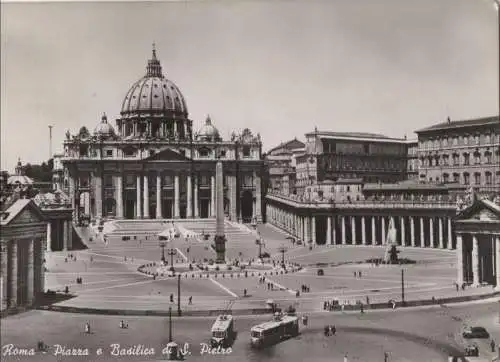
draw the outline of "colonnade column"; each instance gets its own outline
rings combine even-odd
[[[179,218],[180,214],[179,201],[180,196],[179,195],[179,176],[177,173],[174,178],[174,218]]]
[[[312,244],[316,245],[316,220],[315,216],[312,216],[311,219],[311,236]]]
[[[405,227],[405,223],[404,216],[401,216],[400,222],[401,228],[401,246],[406,246],[406,242]]]
[[[430,219],[429,217],[429,229],[430,243],[430,247],[433,248],[434,248],[434,224],[432,216]]]
[[[382,240],[381,244],[384,245],[385,245],[386,240],[385,225],[385,219],[382,215],[381,220],[381,227],[382,233],[381,238]]]
[[[142,218],[141,196],[141,176],[139,175],[137,175],[136,194],[136,218],[138,218],[138,219]]]
[[[351,240],[352,245],[356,245],[357,242],[356,237],[355,216],[351,216],[351,230],[352,242]]]
[[[123,210],[123,183],[122,176],[121,174],[116,177],[116,206],[116,217],[119,219],[123,219],[124,215]]]
[[[17,240],[11,240],[10,245],[10,269],[11,275],[9,289],[9,299],[8,303],[9,307],[15,307],[17,304],[17,295],[18,283],[17,279],[18,273],[18,249]]]
[[[457,234],[456,239],[456,244],[457,264],[457,283],[460,287],[464,282],[463,277],[463,241],[462,236],[461,234]]]
[[[327,232],[326,238],[326,242],[328,245],[332,244],[332,240],[331,236],[332,232],[332,223],[331,216],[327,216],[327,228],[326,232]]]
[[[372,216],[371,219],[371,223],[372,241],[372,245],[377,245],[376,236],[375,220],[375,216]]]
[[[63,223],[63,251],[67,251],[68,249],[68,234],[67,221],[63,220],[65,221],[57,221]]]
[[[144,199],[143,206],[143,215],[145,219],[149,218],[149,183],[149,179],[147,174],[145,174],[143,178],[144,178],[143,187],[144,187],[143,194],[143,201]]]
[[[34,301],[34,276],[35,278],[34,269],[34,241],[32,238],[28,243],[27,267],[26,284],[27,295],[26,298],[26,304],[32,305]]]
[[[332,216],[331,218],[332,226],[332,244],[336,245],[337,243],[337,233],[336,228],[337,222],[337,218],[336,216]]]
[[[66,222],[67,230],[68,228],[67,235],[67,243],[66,243],[68,251],[69,250],[73,250],[72,245],[73,229],[73,225],[71,220],[67,220]]]
[[[345,217],[343,216],[340,217],[341,225],[341,229],[342,237],[341,235],[342,245],[346,245],[346,232]]]
[[[52,238],[52,225],[50,219],[47,223],[47,250],[45,251],[51,252],[52,250],[52,244],[51,246]]]
[[[496,289],[500,289],[500,235],[496,235],[495,238],[495,255],[496,281]]]
[[[361,228],[362,244],[365,245],[367,244],[366,237],[366,233],[365,218],[363,215],[361,218]]]
[[[8,247],[8,243],[2,243],[0,246],[1,249],[0,252],[1,261],[0,259],[0,268],[1,292],[0,311],[7,309],[8,301]]]
[[[308,217],[304,217],[304,244],[308,244],[310,240],[309,232],[308,221]]]
[[[475,234],[471,234],[472,236],[472,260],[473,282],[473,286],[479,286],[481,281],[480,279],[479,258],[479,246],[477,237]]]
[[[424,219],[422,216],[420,219],[420,247],[425,247],[426,245],[425,241],[424,224]]]
[[[156,219],[161,219],[162,217],[162,190],[162,180],[161,175],[159,172],[156,177]]]
[[[198,204],[199,200],[198,193],[198,178],[196,174],[195,173],[194,180],[194,217],[197,218],[199,217],[199,208]]]
[[[211,177],[211,192],[210,215],[211,217],[215,217],[215,177],[213,174]]]
[[[415,230],[414,217],[412,216],[410,216],[410,230],[411,246],[414,247],[415,247]]]
[[[450,250],[454,249],[453,248],[453,244],[452,229],[451,218],[448,218],[448,228],[447,232],[448,236],[447,248]]]
[[[191,175],[188,175],[187,178],[187,210],[186,217],[188,218],[192,218],[192,184]]]
[[[442,218],[438,218],[439,236],[439,248],[443,249],[444,247],[443,230],[443,220]]]

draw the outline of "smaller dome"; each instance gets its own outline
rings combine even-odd
[[[108,123],[107,122],[107,117],[105,113],[104,113],[102,117],[101,121],[96,127],[94,130],[94,135],[107,137],[112,136],[116,135],[115,134],[114,128]]]
[[[199,140],[212,141],[220,140],[220,137],[219,132],[215,126],[213,126],[210,116],[208,115],[206,119],[205,124],[199,131],[196,138]]]

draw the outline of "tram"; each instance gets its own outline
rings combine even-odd
[[[211,330],[211,336],[210,343],[213,348],[220,346],[225,348],[231,346],[234,341],[235,336],[234,325],[234,321],[232,315],[225,314],[223,315],[219,315],[213,324]]]
[[[276,312],[272,321],[262,323],[251,328],[251,345],[254,347],[259,348],[278,343],[283,340],[299,335],[299,317],[292,315],[286,315]]]

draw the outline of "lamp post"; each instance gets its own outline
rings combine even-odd
[[[173,271],[174,271],[174,269],[173,256],[177,254],[177,253],[176,249],[168,249],[167,252],[168,255],[170,256],[171,264],[170,270]]]
[[[172,321],[171,317],[172,313],[172,309],[170,305],[169,307],[169,342],[172,342],[173,341],[172,336]]]
[[[162,250],[162,253],[161,260],[164,264],[165,262],[165,249],[166,243],[164,242],[160,242],[159,245]]]
[[[401,293],[402,303],[403,307],[405,305],[405,301],[404,286],[404,269],[401,269]]]
[[[282,245],[278,250],[281,254],[282,252],[282,268],[286,267],[285,266],[285,260],[284,256],[286,251],[287,251],[286,247]]]

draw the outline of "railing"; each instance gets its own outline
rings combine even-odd
[[[266,196],[266,198],[299,207],[314,208],[342,208],[347,209],[370,208],[381,208],[385,209],[402,208],[422,208],[429,209],[433,208],[446,209],[456,209],[456,202],[450,201],[438,201],[400,200],[364,200],[347,202],[349,201],[338,201],[320,200],[316,201],[306,200],[294,199],[280,195],[271,194]]]

